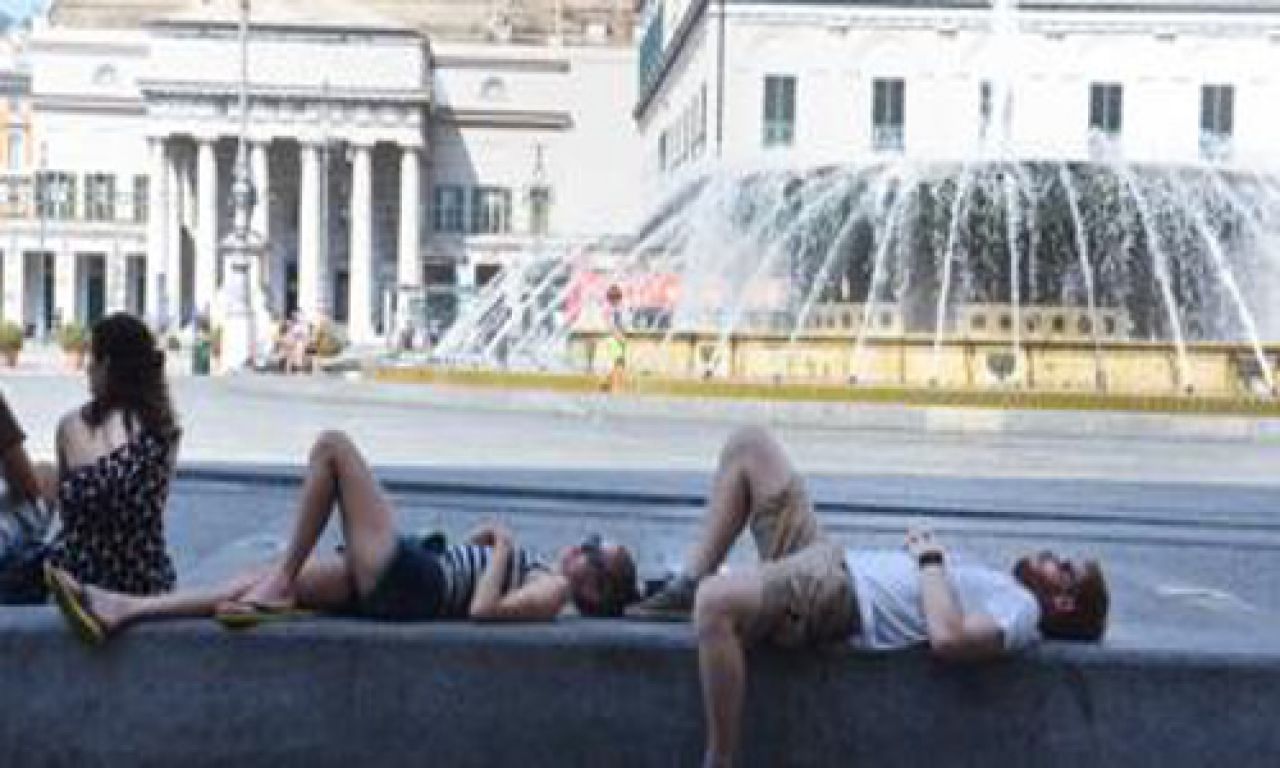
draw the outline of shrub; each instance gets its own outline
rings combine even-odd
[[[314,340],[315,354],[320,357],[333,357],[342,352],[346,345],[345,341],[340,337],[332,325],[322,322],[315,330]]]
[[[11,322],[0,322],[0,352],[6,352],[15,353],[21,350],[23,346],[23,333],[21,327]]]
[[[83,325],[75,322],[70,322],[61,326],[58,331],[58,344],[62,350],[69,353],[83,352],[89,347],[89,333]]]

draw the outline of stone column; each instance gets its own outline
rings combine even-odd
[[[15,235],[10,237],[4,252],[4,277],[3,320],[25,326],[25,251],[18,242],[18,237]]]
[[[352,344],[368,344],[376,339],[372,323],[372,274],[373,260],[372,227],[372,181],[371,162],[372,146],[365,144],[353,144],[351,195],[350,206],[349,293],[348,337]]]
[[[103,253],[105,284],[105,310],[107,314],[128,310],[127,295],[128,256],[127,252],[122,252],[117,242],[110,252]]]
[[[165,273],[166,297],[168,304],[169,319],[174,327],[180,327],[188,319],[183,315],[182,296],[182,209],[183,201],[181,193],[182,185],[182,177],[176,153],[171,146],[166,164],[165,178],[169,204],[165,208],[161,226],[165,232],[166,254],[167,260],[163,268]]]
[[[416,146],[407,146],[402,148],[400,186],[399,234],[397,271],[398,297],[398,312],[394,327],[397,332],[403,332],[417,318],[410,316],[411,303],[422,294],[422,279],[420,235],[421,149]]]
[[[268,155],[270,142],[254,142],[251,147],[250,160],[251,176],[256,196],[256,202],[250,224],[250,230],[261,238],[264,245],[270,242],[270,219],[269,212],[270,188]],[[262,317],[266,312],[266,301],[265,284],[270,275],[268,264],[271,252],[265,246],[251,262],[249,272],[251,305],[256,317]]]
[[[77,320],[76,305],[78,290],[78,254],[69,248],[65,238],[55,242],[58,247],[54,251],[54,301],[55,321],[59,319],[64,324]]]
[[[180,162],[175,162],[176,181],[174,186],[181,185],[180,204],[177,214],[177,221],[179,226],[186,226],[194,233],[197,219],[196,178],[195,158],[187,153]]]
[[[168,267],[168,169],[166,161],[166,145],[164,137],[148,137],[149,162],[148,175],[148,190],[145,316],[153,327],[159,327],[169,322],[175,309],[172,295],[167,293],[169,287],[166,278],[166,271]]]
[[[218,170],[212,137],[200,137],[198,141],[197,160],[197,214],[195,304],[197,313],[211,313],[216,293],[218,246],[217,238],[218,220],[218,183],[217,176]]]
[[[320,192],[321,175],[319,146],[313,143],[300,143],[299,217],[298,236],[298,307],[304,318],[315,318],[320,308],[319,297],[320,244],[321,231]]]

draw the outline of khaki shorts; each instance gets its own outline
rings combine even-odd
[[[799,477],[794,477],[782,491],[753,505],[750,527],[762,561],[761,571],[764,588],[763,606],[751,633],[783,647],[801,647],[844,640],[859,629],[852,585],[842,548],[824,538],[803,482]]]

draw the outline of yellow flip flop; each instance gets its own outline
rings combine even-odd
[[[290,606],[246,602],[234,604],[238,607],[233,610],[218,610],[214,615],[215,620],[227,630],[246,630],[265,624],[274,623],[316,616],[316,611]]]
[[[46,563],[44,571],[46,584],[63,616],[77,636],[86,644],[95,647],[103,645],[107,641],[108,633],[99,621],[84,604],[84,600],[67,576],[54,567]]]

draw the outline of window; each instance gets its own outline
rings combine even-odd
[[[115,67],[110,64],[103,64],[96,69],[93,76],[93,81],[95,85],[102,86],[108,86],[115,85],[118,79],[118,73]]]
[[[880,151],[901,151],[904,147],[904,102],[905,82],[901,79],[874,79],[873,84],[873,96],[872,115],[873,127],[872,136],[874,149]]]
[[[149,195],[149,181],[146,175],[135,175],[133,179],[132,202],[133,223],[145,223],[148,219]]]
[[[500,77],[488,77],[482,84],[480,90],[480,98],[485,101],[505,101],[507,98],[507,88],[505,83]]]
[[[115,194],[115,181],[114,176],[107,174],[91,174],[86,177],[85,192],[85,204],[86,220],[91,221],[110,221],[114,219]]]
[[[658,149],[660,170],[666,171],[668,167],[668,135],[666,131],[663,131],[659,138],[659,145]]]
[[[511,232],[511,191],[505,188],[495,187],[477,187],[472,190],[471,209],[471,234],[504,234]]]
[[[10,171],[17,172],[22,170],[24,162],[25,144],[25,130],[21,127],[10,127],[8,134],[8,168]]]
[[[695,158],[700,157],[705,149],[707,134],[707,86],[704,82],[701,86],[695,105],[693,154]]]
[[[986,137],[990,131],[990,125],[993,112],[993,89],[992,82],[988,80],[983,80],[980,85],[979,103],[980,117],[979,125],[980,137]]]
[[[1234,120],[1234,87],[1230,85],[1204,85],[1201,91],[1200,144],[1202,158],[1210,160],[1221,160],[1229,156]]]
[[[46,172],[39,175],[37,185],[38,215],[43,218],[62,219],[74,218],[76,207],[76,179],[73,174],[62,172]]]
[[[534,235],[546,235],[549,230],[549,222],[551,195],[551,189],[546,186],[534,186],[529,191],[530,217],[530,232]]]
[[[987,326],[987,318],[983,315],[974,315],[971,320],[971,328],[976,331],[985,330]]]
[[[443,185],[434,187],[433,194],[433,230],[442,233],[460,233],[464,231],[465,213],[465,190],[460,186]]]
[[[1090,130],[1114,138],[1120,135],[1122,124],[1122,85],[1113,83],[1095,83],[1090,85],[1090,101],[1089,124]]]
[[[1052,320],[1052,330],[1056,333],[1065,333],[1066,327],[1066,318],[1062,315],[1055,315]]]
[[[771,75],[765,77],[764,92],[763,142],[765,147],[788,146],[792,144],[794,139],[796,78],[792,76],[781,76]]]

